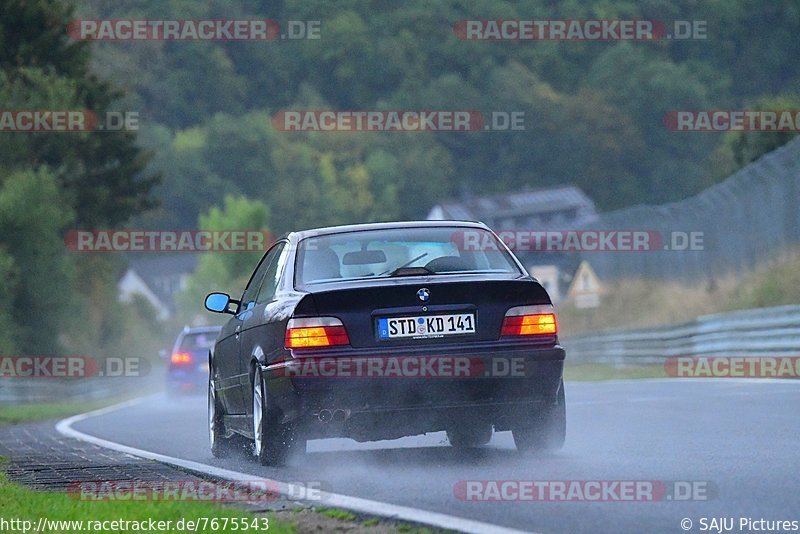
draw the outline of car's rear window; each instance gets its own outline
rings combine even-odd
[[[340,233],[305,239],[299,243],[296,268],[296,282],[298,286],[343,280],[436,274],[441,275],[471,273],[507,273],[522,274],[510,255],[491,232],[477,228],[442,227],[438,228],[420,228],[386,229]]]

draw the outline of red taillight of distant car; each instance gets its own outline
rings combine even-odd
[[[315,348],[345,345],[350,344],[349,339],[345,328],[340,320],[332,317],[318,317],[310,318],[292,319],[288,321],[285,337],[285,348]]]
[[[192,358],[191,354],[182,352],[177,352],[172,354],[170,360],[172,365],[186,365],[192,363]]]

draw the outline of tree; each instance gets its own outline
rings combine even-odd
[[[195,273],[190,277],[185,289],[176,297],[181,313],[190,323],[202,308],[203,299],[207,293],[214,291],[230,291],[236,299],[243,290],[250,275],[266,250],[254,251],[209,252],[202,255]],[[226,196],[222,207],[215,206],[199,217],[198,225],[200,230],[214,232],[229,230],[259,231],[267,231],[269,223],[269,210],[265,204],[256,200],[250,200],[244,197]]]
[[[52,173],[44,167],[36,171],[19,171],[4,177],[0,192],[0,276],[11,283],[3,288],[3,308],[12,314],[14,345],[25,354],[53,354],[60,350],[59,334],[67,317],[74,289],[73,271],[61,236],[62,232],[73,219],[72,211],[62,205],[60,190]],[[0,317],[0,339],[11,334],[2,331],[3,321]]]
[[[419,216],[445,197],[465,192],[492,193],[570,182],[586,187],[601,209],[674,200],[694,194],[721,178],[708,154],[723,143],[723,136],[712,133],[679,134],[663,127],[664,114],[678,109],[738,108],[761,97],[791,93],[800,81],[800,62],[793,61],[800,47],[797,0],[777,0],[768,4],[754,0],[677,0],[673,2],[488,0],[476,4],[409,2],[259,2],[255,0],[228,5],[218,0],[168,2],[140,0],[136,4],[81,0],[79,10],[105,18],[269,17],[278,20],[321,20],[321,40],[193,43],[182,42],[98,43],[98,67],[132,90],[131,100],[176,136],[199,128],[204,134],[203,147],[184,152],[169,165],[173,147],[166,143],[152,147],[168,165],[157,165],[171,183],[157,192],[169,207],[161,214],[191,223],[225,193],[240,193],[267,201],[277,222],[306,226],[329,221],[344,222],[381,217]],[[341,134],[298,135],[273,132],[257,117],[289,109],[476,109],[484,112],[525,111],[526,130],[517,132],[414,134],[365,134],[352,141],[316,139]],[[708,39],[695,41],[623,42],[480,42],[460,40],[453,32],[454,21],[473,18],[525,18],[534,12],[542,19],[643,19],[708,21]],[[359,199],[345,198],[345,207],[314,213],[308,210],[340,196],[347,168],[360,168],[354,176],[362,187]],[[322,175],[320,163],[333,146],[333,174]],[[334,184],[329,194],[319,190],[321,184]],[[383,165],[394,157],[397,169]],[[410,162],[409,153],[423,156]]]
[[[787,143],[798,134],[794,131],[732,131],[724,134],[721,144],[708,156],[709,165],[714,169],[714,179],[722,180],[740,169],[757,160],[765,154],[774,150]],[[800,96],[788,95],[761,99],[754,105],[746,107],[753,110],[770,111],[795,110],[800,109]]]
[[[116,291],[115,275],[101,279],[96,268],[113,266],[109,260],[80,261],[68,255],[61,236],[70,227],[99,228],[117,225],[154,204],[150,192],[158,177],[144,172],[148,156],[135,144],[135,132],[28,133],[0,132],[0,273],[4,311],[0,313],[0,348],[18,350],[28,354],[53,354],[69,348],[63,342],[75,324],[75,310],[112,312],[117,298],[108,299],[106,293]],[[90,44],[69,40],[66,29],[74,11],[58,0],[5,0],[0,3],[0,101],[4,110],[89,111],[102,123],[122,94],[97,76],[90,67]],[[83,287],[93,287],[102,282],[104,296],[93,302],[94,293],[78,294]]]
[[[71,110],[87,110],[96,114],[101,122],[105,122],[105,114],[122,95],[90,70],[88,43],[70,42],[65,31],[73,16],[71,8],[56,0],[6,0],[0,22],[0,97],[6,109]],[[77,225],[85,227],[112,226],[125,221],[135,214],[154,205],[149,193],[157,181],[157,176],[142,174],[148,158],[135,144],[135,133],[123,131],[105,132],[53,134],[45,133],[3,133],[5,143],[0,150],[0,166],[9,169],[47,165],[57,178],[65,199],[75,212]]]

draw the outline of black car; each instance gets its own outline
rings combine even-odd
[[[473,447],[488,443],[494,431],[511,430],[518,450],[556,450],[563,445],[566,427],[563,369],[565,352],[558,342],[555,316],[548,294],[489,228],[482,223],[424,221],[343,226],[290,233],[273,244],[262,258],[238,301],[221,292],[208,295],[205,304],[207,310],[234,315],[225,325],[209,357],[209,421],[211,450],[216,457],[226,454],[237,435],[253,440],[255,453],[265,465],[281,464],[292,449],[304,451],[306,439],[346,437],[359,441],[381,440],[445,430],[453,447]]]

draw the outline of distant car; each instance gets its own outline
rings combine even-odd
[[[179,393],[204,392],[207,383],[209,366],[209,354],[222,327],[216,326],[190,327],[186,326],[179,334],[169,355],[167,374],[167,387],[169,393]]]
[[[422,221],[344,226],[290,233],[273,244],[262,258],[239,300],[222,293],[210,293],[204,304],[208,310],[233,315],[220,334],[211,356],[208,390],[208,411],[211,451],[216,456],[225,456],[237,434],[250,439],[262,464],[280,465],[292,449],[304,452],[307,439],[344,436],[360,441],[381,440],[444,430],[455,448],[485,445],[495,431],[511,430],[518,450],[558,450],[564,443],[566,425],[563,371],[565,352],[558,342],[556,320],[549,296],[492,231],[481,223]],[[470,234],[470,243],[482,243],[475,251],[464,246],[463,234]]]

